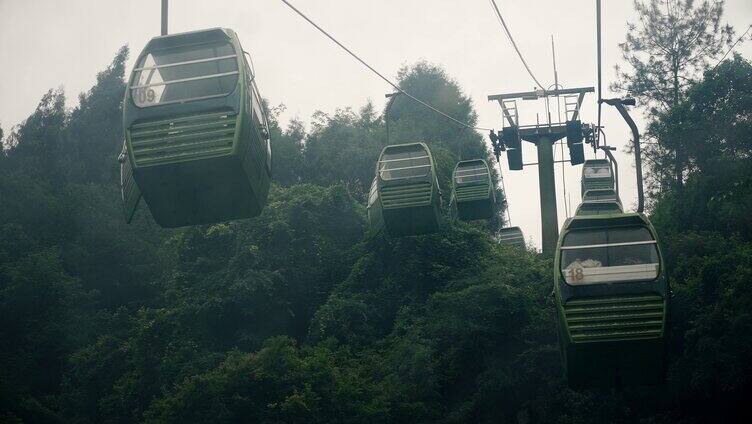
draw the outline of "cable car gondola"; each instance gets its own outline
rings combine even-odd
[[[666,329],[667,295],[668,287],[663,271],[663,263],[655,231],[642,213],[616,213],[610,214],[577,215],[567,220],[559,238],[555,260],[555,293],[561,349],[567,379],[572,387],[629,385],[658,383],[664,378],[665,370],[664,344]]]
[[[604,103],[615,105],[633,132],[638,199],[637,213],[625,213],[613,186],[614,180],[611,165],[607,160],[586,161],[582,182],[583,202],[575,216],[566,220],[560,233],[554,263],[554,288],[560,346],[565,373],[570,386],[576,388],[582,387],[656,384],[665,380],[666,366],[665,346],[669,290],[656,231],[643,213],[644,200],[640,154],[639,131],[624,106],[631,100],[604,99]]]
[[[492,184],[490,171],[486,161],[479,159],[458,162],[453,172],[452,181],[452,191],[450,203],[450,208],[453,218],[465,221],[488,219],[492,218],[495,201],[495,195]]]
[[[589,190],[598,189],[609,189],[613,190],[615,187],[615,180],[612,166],[609,160],[605,159],[588,159],[583,163],[582,184],[581,194],[584,198],[585,193]]]
[[[608,214],[619,213],[623,212],[622,204],[615,191],[611,189],[592,189],[585,192],[582,203],[578,207],[575,214],[577,215]]]
[[[142,195],[156,222],[163,227],[175,227],[257,216],[266,203],[271,173],[271,150],[267,120],[254,78],[236,34],[230,29],[215,28],[205,30],[162,36],[152,38],[139,56],[131,75],[125,97],[123,121],[126,137],[124,151],[120,158],[122,191],[126,219],[129,223]]]
[[[511,227],[501,228],[499,235],[499,239],[500,243],[505,245],[509,245],[526,249],[526,245],[523,233],[520,228],[515,226],[516,227]]]
[[[428,147],[424,142],[387,146],[383,148],[376,166],[376,174],[372,184],[367,207],[371,230],[378,231],[384,228],[390,236],[404,236],[431,233],[439,230],[441,195],[435,171],[434,160]]]

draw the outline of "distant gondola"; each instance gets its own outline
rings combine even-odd
[[[452,177],[452,189],[450,207],[453,218],[465,221],[488,219],[492,218],[495,201],[495,196],[489,168],[486,162],[481,159],[461,161],[455,167]]]
[[[623,208],[621,202],[616,193],[613,189],[592,189],[585,192],[582,203],[578,207],[575,214],[577,215],[610,214],[623,212]]]
[[[376,173],[370,191],[367,208],[370,226],[375,232],[384,228],[390,236],[404,236],[430,233],[438,230],[440,222],[440,193],[433,158],[426,143],[411,143],[387,146],[383,148],[376,166]]]
[[[588,190],[601,189],[609,189],[613,190],[615,187],[615,179],[613,169],[609,160],[605,159],[589,159],[584,162],[583,167],[581,190],[581,194],[583,197]]]
[[[523,232],[520,228],[515,226],[516,227],[508,227],[500,229],[499,238],[499,242],[504,245],[509,245],[525,249],[526,245]]]
[[[216,28],[152,38],[136,61],[125,96],[123,122],[126,139],[121,160],[121,185],[126,219],[129,223],[142,194],[157,224],[165,227],[175,227],[257,216],[266,203],[271,172],[271,149],[267,121],[255,81],[237,36],[232,30]]]

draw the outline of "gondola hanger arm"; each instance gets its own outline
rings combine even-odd
[[[633,136],[637,185],[638,197],[638,203],[637,212],[641,214],[644,210],[644,194],[642,168],[641,159],[640,136],[639,131],[636,124],[629,114],[625,106],[628,105],[633,107],[636,103],[635,99],[631,98],[619,99],[618,97],[613,99],[601,99],[600,102],[613,106],[617,109],[630,128]]]

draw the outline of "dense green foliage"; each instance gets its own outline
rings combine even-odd
[[[571,392],[562,381],[551,297],[551,261],[536,254],[498,245],[492,237],[495,226],[457,224],[427,236],[392,239],[367,232],[362,203],[386,136],[384,117],[370,106],[317,115],[308,130],[296,120],[283,129],[274,121],[275,182],[269,204],[258,218],[168,231],[155,226],[146,208],[140,208],[131,227],[121,217],[116,156],[121,145],[120,108],[126,50],[122,50],[72,112],[65,111],[63,93],[50,91],[34,113],[6,138],[7,151],[0,158],[0,382],[0,422],[257,422],[314,423],[343,422],[697,422],[739,416],[752,376],[752,317],[747,306],[752,300],[752,227],[745,206],[750,206],[750,88],[750,63],[739,58],[726,62],[690,92],[691,102],[661,122],[666,131],[682,130],[687,119],[699,127],[717,122],[710,111],[729,119],[708,133],[694,132],[686,147],[697,157],[682,197],[668,191],[656,200],[653,214],[668,257],[667,268],[675,294],[671,312],[671,370],[667,386],[604,392]],[[400,97],[391,111],[391,141],[427,140],[437,154],[443,190],[448,193],[449,174],[456,159],[487,155],[480,135],[457,127]],[[475,120],[471,102],[441,69],[422,62],[399,73],[402,86],[464,120]]]
[[[752,390],[752,367],[747,359],[752,349],[752,317],[749,306],[752,301],[752,222],[749,213],[752,197],[752,63],[738,56],[706,74],[704,80],[689,91],[687,100],[654,124],[659,133],[673,131],[685,141],[690,169],[684,189],[680,191],[665,191],[657,201],[653,213],[654,221],[661,230],[665,249],[669,255],[668,270],[676,295],[672,311],[675,322],[673,347],[677,357],[670,381],[671,387],[679,388],[680,401],[702,408],[709,402],[716,403],[720,414],[730,416],[741,413],[736,407],[742,395]]]

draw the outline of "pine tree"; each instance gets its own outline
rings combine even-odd
[[[629,22],[626,42],[618,44],[628,68],[616,67],[617,81],[611,85],[611,89],[634,97],[647,108],[647,115],[650,123],[679,104],[683,100],[688,89],[692,85],[732,41],[734,30],[728,25],[722,25],[721,20],[725,2],[705,0],[698,4],[691,0],[651,0],[647,2],[636,0],[634,4],[638,17],[638,23]],[[657,138],[648,132],[646,139],[654,139],[658,144],[648,143],[643,151],[651,170],[651,188],[672,188],[680,192],[686,175],[687,157],[680,140],[673,138]]]

